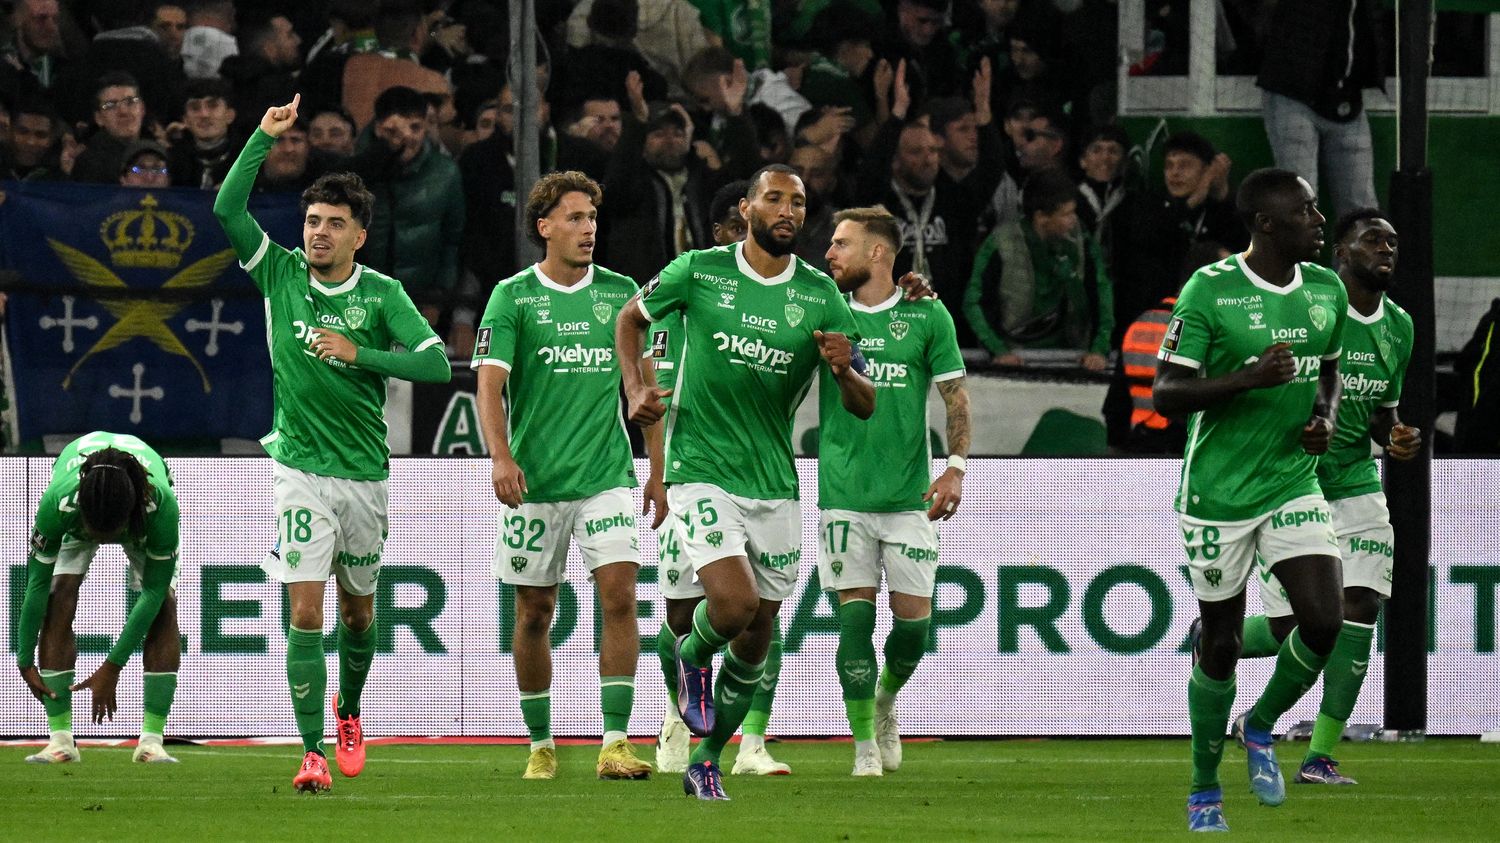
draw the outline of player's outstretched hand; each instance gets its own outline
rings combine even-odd
[[[1386,450],[1389,455],[1398,460],[1404,461],[1412,459],[1420,452],[1422,445],[1421,432],[1418,428],[1401,424],[1392,425],[1389,437],[1389,444]]]
[[[492,464],[492,482],[497,499],[509,508],[518,508],[524,500],[524,494],[528,491],[523,471],[513,459],[504,455],[495,457]]]
[[[897,283],[904,292],[904,299],[909,302],[927,298],[937,299],[937,295],[928,278],[924,274],[913,272],[906,272]]]
[[[268,108],[260,123],[260,129],[272,137],[278,137],[295,123],[300,102],[300,93],[297,93],[289,104],[281,106],[275,106]]]
[[[1301,440],[1305,452],[1311,455],[1320,455],[1327,452],[1334,430],[1334,424],[1326,418],[1314,415],[1303,429]]]
[[[312,348],[319,359],[324,360],[336,359],[348,364],[353,364],[356,360],[358,348],[353,342],[343,335],[326,329],[320,329],[315,333]]]
[[[666,405],[660,400],[671,395],[674,390],[644,385],[629,392],[628,397],[629,420],[644,429],[657,422],[666,413]]]
[[[92,704],[91,721],[101,725],[106,717],[112,721],[117,707],[116,696],[116,688],[121,668],[106,660],[100,666],[87,680],[71,686],[71,691],[90,690],[92,695]]]
[[[20,668],[20,674],[32,695],[39,701],[44,701],[48,698],[56,699],[56,693],[47,688],[41,677],[39,669],[34,666]]]
[[[645,515],[654,512],[651,526],[653,530],[659,529],[668,514],[668,509],[666,489],[664,483],[661,478],[650,478],[643,487],[643,501],[641,514]]]
[[[962,472],[955,468],[950,467],[931,484],[922,501],[932,503],[926,515],[930,521],[947,520],[954,515],[961,501],[962,495]]]
[[[1282,385],[1292,381],[1296,373],[1296,362],[1289,343],[1279,342],[1266,348],[1256,360],[1244,370],[1249,388],[1267,388]]]
[[[851,368],[853,357],[853,348],[847,336],[839,332],[830,332],[814,331],[813,336],[819,347],[820,354],[828,363],[835,377],[841,376]]]

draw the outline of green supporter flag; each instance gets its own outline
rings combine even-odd
[[[742,60],[750,71],[771,66],[771,0],[690,0],[698,9],[704,26],[719,36],[728,50]]]

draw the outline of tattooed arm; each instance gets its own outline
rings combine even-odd
[[[969,403],[964,377],[960,376],[938,382],[937,386],[946,406],[947,424],[947,450],[951,457],[966,458],[970,447],[970,426]],[[961,500],[964,470],[951,465],[932,483],[923,499],[931,504],[928,514],[929,520],[946,520],[954,514]]]

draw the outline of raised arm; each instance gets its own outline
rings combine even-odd
[[[248,200],[258,172],[269,150],[281,133],[295,123],[300,95],[296,95],[290,104],[270,108],[262,118],[259,128],[252,134],[231,168],[215,200],[213,212],[224,228],[242,266],[251,267],[256,261],[256,257],[269,242],[266,233],[247,211]]]

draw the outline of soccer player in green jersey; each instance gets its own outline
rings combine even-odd
[[[117,681],[132,652],[144,642],[144,715],[141,736],[132,759],[138,762],[176,762],[163,748],[163,729],[175,692],[180,653],[175,596],[179,565],[179,511],[166,464],[154,450],[135,436],[96,431],[68,443],[54,463],[52,477],[38,505],[27,564],[27,583],[17,628],[17,659],[23,681],[46,708],[50,737],[47,747],[25,760],[34,763],[77,762],[81,757],[72,736],[72,691],[87,689],[92,692],[92,720],[97,723],[115,714]],[[77,649],[72,627],[80,588],[100,544],[120,543],[129,563],[129,588],[139,595],[127,616],[125,626],[103,663],[85,682],[73,684]]]
[[[1420,430],[1401,423],[1397,410],[1413,343],[1413,322],[1386,294],[1394,277],[1398,245],[1396,232],[1381,210],[1369,208],[1347,212],[1334,227],[1336,267],[1349,295],[1348,321],[1343,334],[1342,392],[1337,429],[1327,453],[1319,459],[1317,469],[1321,489],[1330,506],[1343,564],[1343,625],[1324,671],[1323,696],[1308,750],[1295,781],[1302,783],[1351,785],[1357,782],[1341,773],[1332,754],[1356,702],[1368,668],[1375,625],[1384,599],[1390,597],[1394,541],[1387,504],[1369,444],[1371,439],[1396,460],[1410,460],[1421,450]],[[1296,624],[1292,608],[1277,577],[1261,579],[1262,614],[1245,619],[1242,657],[1274,656]]]
[[[676,363],[670,410],[660,401],[670,391],[651,386],[638,367],[622,367],[632,422],[648,427],[666,414],[665,457],[670,527],[668,554],[684,554],[707,596],[695,610],[691,632],[679,640],[679,712],[692,731],[706,738],[694,750],[684,780],[684,791],[701,799],[725,799],[718,757],[743,720],[760,679],[780,603],[793,593],[800,556],[801,520],[791,438],[792,417],[820,365],[830,367],[844,405],[856,416],[869,418],[876,402],[873,386],[856,368],[860,363],[849,336],[855,332],[852,313],[832,281],[791,254],[805,217],[806,194],[800,178],[784,164],[758,170],[739,208],[752,233],[744,243],[684,253],[672,261],[619,316],[615,346],[619,360],[639,359],[647,326],[673,313],[682,313],[683,349]],[[708,674],[714,653],[726,652],[716,697]]]
[[[879,393],[875,414],[864,422],[842,408],[828,370],[821,371],[819,477],[822,549],[817,565],[822,588],[838,593],[840,632],[836,666],[855,743],[854,776],[880,776],[901,766],[902,751],[894,705],[896,694],[913,673],[924,652],[929,628],[938,556],[937,520],[951,518],[960,503],[970,429],[964,365],[950,312],[936,300],[905,301],[893,280],[893,262],[902,242],[897,221],[884,207],[846,209],[835,215],[836,228],[827,255],[832,276],[842,290],[853,292],[851,303],[868,376]],[[946,406],[949,465],[935,481],[930,477],[931,455],[927,427],[927,394],[935,382]],[[884,645],[885,663],[877,678],[873,635],[882,571],[885,575],[894,622]]]
[[[602,198],[600,187],[581,172],[550,173],[538,181],[527,198],[528,238],[546,250],[543,260],[495,287],[480,323],[472,365],[477,369],[480,424],[491,456],[494,493],[507,508],[500,513],[493,573],[515,590],[514,662],[522,712],[532,747],[524,779],[553,779],[558,771],[550,717],[551,654],[549,634],[571,539],[578,546],[598,596],[603,622],[599,664],[604,733],[596,771],[604,779],[648,779],[652,766],[636,758],[626,732],[632,707],[639,646],[635,589],[639,558],[630,489],[637,485],[620,405],[620,369],[614,356],[613,327],[616,315],[639,289],[633,280],[593,263],[597,208]],[[639,356],[628,359],[630,369],[639,367]]]
[[[1338,547],[1328,506],[1318,484],[1316,456],[1328,451],[1340,395],[1339,364],[1348,297],[1337,275],[1313,263],[1321,248],[1323,218],[1309,183],[1287,170],[1263,169],[1249,174],[1238,189],[1237,208],[1252,236],[1250,249],[1195,271],[1179,297],[1161,347],[1153,397],[1158,413],[1191,417],[1176,504],[1192,582],[1200,606],[1201,638],[1187,691],[1193,764],[1188,810],[1190,830],[1226,830],[1218,772],[1235,685],[1248,577],[1273,572],[1285,586],[1298,626],[1281,646],[1270,682],[1245,718],[1244,733],[1252,789],[1263,804],[1278,805],[1285,800],[1285,786],[1271,745],[1273,724],[1314,684],[1338,637],[1342,613]]]
[[[705,594],[682,554],[666,554],[668,532],[662,528],[667,512],[664,472],[662,423],[658,422],[644,431],[651,462],[651,476],[646,483],[645,505],[655,507],[654,524],[662,550],[658,568],[658,586],[665,599],[666,618],[656,640],[669,699],[656,749],[656,767],[661,772],[685,773],[689,762],[691,736],[677,709],[677,661],[674,650],[677,638],[691,631],[693,613]],[[781,669],[782,635],[779,622],[774,625],[763,674],[741,728],[742,737],[731,774],[788,775],[791,766],[770,756],[764,738]],[[749,181],[739,180],[722,186],[709,201],[709,220],[716,245],[725,246],[743,241],[749,232],[739,209],[739,200],[747,193]],[[654,378],[660,388],[670,390],[675,382],[673,365],[682,348],[681,313],[666,317],[651,327],[651,341],[645,357],[654,365]]]
[[[305,755],[293,784],[301,792],[321,792],[332,787],[323,741],[324,701],[327,677],[323,646],[323,610],[326,581],[332,572],[338,587],[339,687],[331,699],[337,723],[337,762],[344,776],[358,776],[365,762],[360,700],[376,645],[374,599],[387,525],[389,456],[384,415],[387,377],[441,384],[452,377],[445,350],[398,281],[353,262],[373,212],[373,198],[356,174],[331,172],[303,192],[303,248],[288,250],[273,242],[248,212],[246,204],[258,170],[276,139],[296,122],[299,95],[290,104],[269,108],[229,172],[213,208],[242,264],[265,298],[273,381],[274,430],[261,440],[272,459],[279,543],[262,564],[269,576],[286,584],[291,616],[287,647],[287,678]]]

